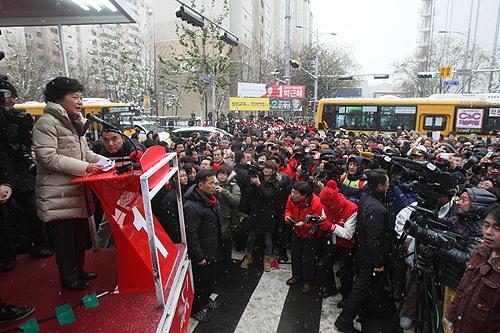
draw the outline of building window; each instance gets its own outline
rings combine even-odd
[[[261,28],[260,33],[261,37],[263,37],[264,36],[263,31]]]
[[[264,4],[263,0],[261,0],[261,7],[264,8]]]
[[[37,37],[40,38],[42,37],[42,33],[40,32],[36,32]]]
[[[264,18],[263,15],[260,15],[261,20],[262,24],[264,22]]]
[[[93,40],[92,43],[93,46],[97,46],[97,41],[95,40]]]
[[[43,49],[43,45],[41,44],[36,45],[38,46],[38,49]]]
[[[247,15],[245,13],[244,18],[246,21],[247,19]]]
[[[59,33],[58,32],[57,28],[50,28],[50,32],[55,34]]]
[[[96,31],[92,30],[91,33],[91,35],[96,36],[96,34],[97,36]]]
[[[25,35],[24,33],[26,39],[34,40],[33,39],[33,35],[30,33],[26,33],[25,31]]]
[[[73,37],[70,35],[68,35],[68,39],[71,39]]]

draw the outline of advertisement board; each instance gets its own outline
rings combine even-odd
[[[481,129],[483,125],[484,113],[484,109],[457,109],[455,127],[458,129]]]
[[[305,85],[278,85],[266,84],[246,83],[238,82],[238,97],[246,98],[305,98]]]
[[[260,110],[269,110],[269,98],[242,98],[230,97],[230,110],[234,111],[239,110],[259,111]]]

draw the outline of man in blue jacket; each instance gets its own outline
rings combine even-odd
[[[189,256],[192,264],[193,278],[195,287],[194,298],[191,315],[193,317],[201,322],[207,322],[211,319],[204,309],[217,309],[221,306],[219,302],[212,301],[209,297],[212,293],[215,282],[216,268],[216,262],[222,259],[221,231],[220,220],[220,204],[214,195],[215,183],[215,178],[213,170],[202,170],[198,173],[196,184],[190,187],[185,195],[184,213]]]

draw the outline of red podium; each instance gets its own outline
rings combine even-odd
[[[159,306],[167,310],[163,316],[162,325],[171,327],[171,331],[185,331],[190,312],[194,288],[187,252],[181,194],[179,185],[177,158],[176,153],[166,154],[163,146],[155,146],[148,149],[140,160],[142,171],[136,170],[117,175],[114,168],[107,172],[89,175],[74,180],[74,182],[88,182],[98,197],[109,221],[115,239],[118,257],[118,293],[156,291]],[[152,213],[150,201],[173,176],[177,177],[176,186],[182,244],[174,244],[170,239]],[[173,168],[168,164],[173,161]]]

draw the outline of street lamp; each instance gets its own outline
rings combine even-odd
[[[464,69],[467,70],[468,62],[469,43],[470,41],[470,34],[466,34],[462,32],[458,31],[444,30],[439,30],[441,31],[437,31],[437,33],[454,33],[459,34],[466,37],[467,38],[466,49],[465,60],[465,64]],[[465,85],[466,79],[463,80],[462,93],[466,92],[465,91]]]
[[[324,35],[336,35],[336,33],[319,33],[319,30],[314,31],[306,27],[301,25],[298,25],[295,27],[304,29],[310,31],[311,33],[316,35],[316,45],[315,66],[315,75],[314,80],[315,78],[314,87],[314,112],[316,112],[317,103],[318,99],[317,97],[318,91],[318,73],[319,61],[318,57],[319,47],[319,36]]]

